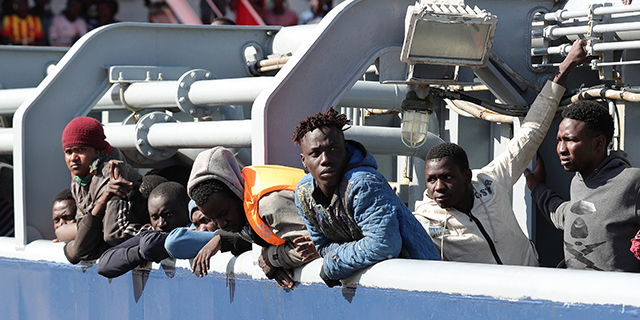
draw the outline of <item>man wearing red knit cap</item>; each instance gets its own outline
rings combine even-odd
[[[150,229],[150,225],[143,225],[130,222],[129,205],[127,196],[132,187],[131,181],[136,181],[140,180],[140,175],[124,162],[124,158],[118,149],[113,147],[106,141],[102,125],[98,120],[88,117],[79,117],[72,120],[65,128],[62,135],[62,145],[65,155],[65,161],[72,175],[71,191],[77,205],[76,219],[77,223],[77,232],[75,238],[65,245],[64,252],[68,260],[72,263],[77,263],[81,260],[90,260],[97,259],[108,248],[136,235],[144,230]]]

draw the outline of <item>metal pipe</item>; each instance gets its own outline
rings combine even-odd
[[[253,77],[244,78],[198,81],[192,84],[188,94],[189,99],[194,105],[203,106],[247,105],[252,103],[262,90],[273,81],[273,77]],[[399,111],[402,101],[405,97],[407,90],[405,85],[391,84],[382,84],[370,81],[358,81],[340,102],[338,106],[357,108],[390,109]],[[133,83],[124,88],[123,96],[126,103],[135,109],[158,108],[177,108],[177,91],[178,85],[177,81],[155,81],[151,82],[139,82]],[[25,88],[23,89],[10,89],[0,90],[0,115],[12,115],[22,103],[30,97],[36,94],[36,88]],[[95,106],[93,110],[111,110],[124,108],[120,98],[121,84],[114,84],[102,97]]]
[[[235,105],[243,105],[252,104],[256,98],[265,87],[274,81],[272,77],[253,77],[249,78],[243,78],[216,80],[204,80],[193,83],[188,94],[189,99],[195,106],[212,106]]]
[[[149,127],[147,138],[149,145],[155,148],[162,149],[191,148],[206,148],[219,145],[231,148],[244,148],[251,147],[251,120],[228,120],[224,121],[208,121],[173,123],[156,123]],[[136,145],[135,125],[109,125],[104,127],[105,133],[110,144],[121,149],[134,149]]]
[[[588,17],[589,13],[588,9],[584,10],[574,10],[576,11],[560,10],[554,12],[543,14],[539,13],[534,16],[534,21],[556,21],[560,22],[565,20],[582,17]],[[640,12],[640,5],[629,5],[627,6],[620,6],[600,7],[593,9],[593,15],[603,15],[612,14],[623,13]]]
[[[37,88],[22,88],[18,89],[0,89],[0,114],[3,115],[13,115],[13,114],[21,104],[29,98],[35,96]]]
[[[169,123],[156,123],[149,127],[147,138],[150,146],[160,149],[195,148],[206,148],[219,145],[231,148],[246,148],[251,147],[251,120],[229,120],[227,121],[212,121]],[[358,140],[372,153],[377,154],[415,156],[424,158],[431,147],[443,140],[429,132],[427,142],[417,150],[406,147],[401,142],[401,128],[354,126],[345,132],[346,138]],[[103,128],[108,142],[115,147],[122,149],[135,149],[136,145],[135,125],[108,125]],[[11,154],[13,150],[13,129],[1,129],[0,134],[0,154]]]
[[[462,110],[468,114],[476,118],[492,122],[505,123],[513,123],[513,117],[496,113],[481,107],[473,103],[461,100],[456,100],[444,99],[448,106],[455,112],[460,114],[457,110]],[[521,115],[524,116],[525,114]]]
[[[11,155],[13,152],[13,129],[11,128],[0,128],[0,155]]]
[[[619,90],[615,90],[604,88],[598,88],[596,89],[588,89],[574,95],[569,98],[562,101],[560,105],[565,105],[583,100],[598,99],[605,99],[622,100],[632,102],[640,102],[640,94],[638,93],[631,92]]]
[[[424,159],[431,148],[436,145],[444,141],[439,137],[428,131],[427,141],[420,147],[416,150],[405,146],[401,141],[401,128],[365,126],[353,126],[344,132],[346,138],[356,140],[361,143],[373,154],[396,155],[415,156]]]
[[[589,34],[589,25],[581,26],[561,27],[553,25],[555,26],[548,26],[541,30],[532,30],[532,37],[545,37],[554,40],[563,36]],[[630,22],[628,23],[620,23],[595,25],[591,29],[591,33],[600,33],[626,31],[640,31],[640,22]]]
[[[621,41],[606,43],[594,43],[592,46],[592,52],[599,52],[619,50],[632,49],[640,49],[640,40],[635,41]],[[567,55],[571,47],[572,46],[566,45],[556,46],[558,47],[536,48],[531,49],[531,55],[534,56],[552,54],[558,54]]]

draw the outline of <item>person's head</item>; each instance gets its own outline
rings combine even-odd
[[[110,22],[114,17],[118,11],[118,3],[114,0],[102,0],[96,3],[96,8],[98,20],[101,26]]]
[[[21,18],[26,18],[28,14],[28,1],[26,0],[15,0],[13,1],[13,5],[12,7],[15,13]]]
[[[287,7],[290,7],[287,2],[286,0],[273,0],[274,11],[275,10],[281,10]]]
[[[148,202],[148,208],[151,224],[154,230],[161,232],[169,232],[178,227],[186,226],[189,222],[188,204],[189,200],[185,188],[177,182],[165,182],[154,188],[149,197]]]
[[[585,178],[606,158],[608,147],[612,139],[614,131],[613,119],[605,107],[593,101],[580,101],[570,105],[562,111],[563,119],[559,126],[557,137],[557,152],[562,165],[566,171],[573,172],[579,172]]]
[[[78,117],[69,122],[62,134],[62,145],[65,156],[66,164],[73,175],[83,177],[89,174],[91,164],[103,151],[109,147],[102,125],[98,120],[88,117]]]
[[[216,223],[211,219],[205,216],[196,204],[194,200],[189,201],[189,211],[191,215],[191,220],[193,224],[197,231],[207,231],[212,232],[219,229]]]
[[[326,113],[319,113],[304,120],[296,127],[292,140],[301,147],[301,159],[304,167],[307,168],[322,191],[329,199],[339,184],[350,156],[343,132],[343,128],[349,121],[346,116],[337,112],[331,107]]]
[[[231,19],[227,17],[223,16],[221,17],[216,17],[211,24],[212,25],[236,25],[236,23]]]
[[[459,208],[465,199],[465,194],[468,194],[471,183],[472,173],[470,169],[467,154],[461,147],[454,143],[446,142],[434,146],[428,153],[425,159],[425,172],[427,188],[430,197],[442,208]]]
[[[311,7],[311,11],[316,14],[322,14],[327,12],[330,10],[331,2],[330,0],[312,0],[310,1]]]
[[[165,182],[169,181],[163,177],[156,175],[145,175],[141,181],[135,183],[129,195],[130,209],[131,217],[130,215],[131,220],[137,223],[149,223],[148,200],[151,193],[157,186]]]
[[[205,217],[211,220],[221,229],[232,232],[240,232],[248,222],[244,210],[243,201],[230,190],[225,184],[218,180],[214,179],[208,179],[192,187],[190,195],[193,200],[196,204],[198,208]],[[196,220],[193,219],[194,225]]]
[[[57,229],[61,226],[65,224],[75,223],[76,211],[77,209],[75,200],[73,197],[70,189],[64,189],[56,195],[53,201],[52,210],[52,217],[54,225],[54,229]]]
[[[67,3],[65,13],[66,17],[71,21],[73,21],[82,13],[83,7],[83,2],[80,0],[68,0]]]

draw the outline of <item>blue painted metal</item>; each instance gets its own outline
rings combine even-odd
[[[493,297],[383,289],[366,287],[330,288],[318,283],[300,285],[288,293],[269,280],[255,280],[241,274],[231,278],[218,272],[200,279],[182,267],[172,270],[133,271],[115,279],[109,280],[98,275],[95,267],[5,258],[0,258],[0,308],[3,319],[210,319],[292,319],[296,318],[323,319],[331,318],[356,319],[537,319],[640,319],[640,308],[617,305],[599,305],[571,304],[527,299],[513,300],[498,299]]]

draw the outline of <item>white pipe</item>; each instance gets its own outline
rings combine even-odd
[[[546,27],[542,30],[536,30],[532,31],[532,37],[543,37],[551,39],[557,39],[562,36],[588,34],[589,30],[589,26],[583,26],[560,27],[555,25]],[[596,25],[591,28],[591,32],[596,34],[609,32],[632,31],[640,31],[640,22],[632,22],[628,23],[620,23]]]
[[[428,131],[427,141],[421,147],[416,150],[405,146],[401,141],[401,128],[365,126],[353,126],[344,132],[345,138],[355,140],[361,143],[373,154],[416,156],[424,159],[431,148],[437,144],[444,142],[441,138]]]
[[[188,94],[189,99],[194,105],[201,106],[247,105],[253,103],[255,99],[266,86],[273,82],[273,78],[269,77],[255,77],[251,78],[242,78],[218,80],[204,80],[193,83]]]
[[[21,88],[17,89],[0,89],[0,114],[3,115],[13,115],[13,114],[21,104],[29,98],[36,94],[36,88]]]
[[[154,123],[148,130],[147,140],[150,146],[160,149],[191,148],[205,148],[219,145],[231,148],[235,147],[241,148],[251,147],[251,120],[228,120],[226,121],[209,121],[193,122],[171,123]],[[131,149],[135,148],[136,139],[135,136],[135,125],[109,125],[104,127],[105,133],[108,142],[114,146],[123,149]]]
[[[557,21],[559,22],[573,18],[586,17],[589,15],[589,10],[578,10],[574,11],[562,10],[558,11],[544,14],[538,14],[534,16],[534,21]],[[629,13],[636,12],[640,11],[640,5],[630,5],[628,6],[620,6],[600,7],[593,10],[593,15],[602,15],[622,13]]]
[[[596,43],[592,45],[593,51],[598,52],[631,49],[640,49],[640,40],[636,41],[621,41],[606,43]],[[539,48],[535,48],[531,49],[531,55],[534,56],[552,54],[560,54],[567,55],[571,47],[572,46],[566,45],[563,45],[555,47]]]
[[[223,79],[219,80],[203,80],[193,83],[188,93],[189,100],[196,106],[210,106],[243,105],[251,104],[262,90],[273,81],[273,77],[256,77],[252,78]],[[407,89],[405,85],[391,84],[382,84],[370,81],[358,81],[339,103],[340,107],[400,110],[401,102],[406,96]],[[176,99],[178,85],[177,81],[132,82],[124,91],[124,99],[128,105],[136,109],[177,107]],[[22,103],[30,97],[36,94],[36,88],[25,88],[23,89],[10,89],[0,90],[0,115],[12,115]],[[93,110],[101,110],[124,109],[119,96],[120,84],[114,84],[102,97],[97,103]]]
[[[150,146],[160,149],[193,148],[206,148],[219,145],[227,147],[244,148],[251,147],[251,120],[228,120],[226,121],[212,121],[169,123],[155,123],[148,130],[147,140]],[[345,132],[345,137],[361,142],[372,154],[402,155],[413,156],[424,158],[429,150],[436,144],[444,141],[437,136],[429,132],[427,142],[417,150],[406,147],[401,142],[401,129],[388,127],[354,126]],[[136,144],[135,131],[135,125],[108,125],[103,128],[108,142],[115,147],[122,149],[134,149]],[[1,129],[0,134],[0,154],[11,154],[13,147],[13,129]]]
[[[13,129],[11,128],[1,128],[0,131],[0,155],[9,155],[13,153]]]

